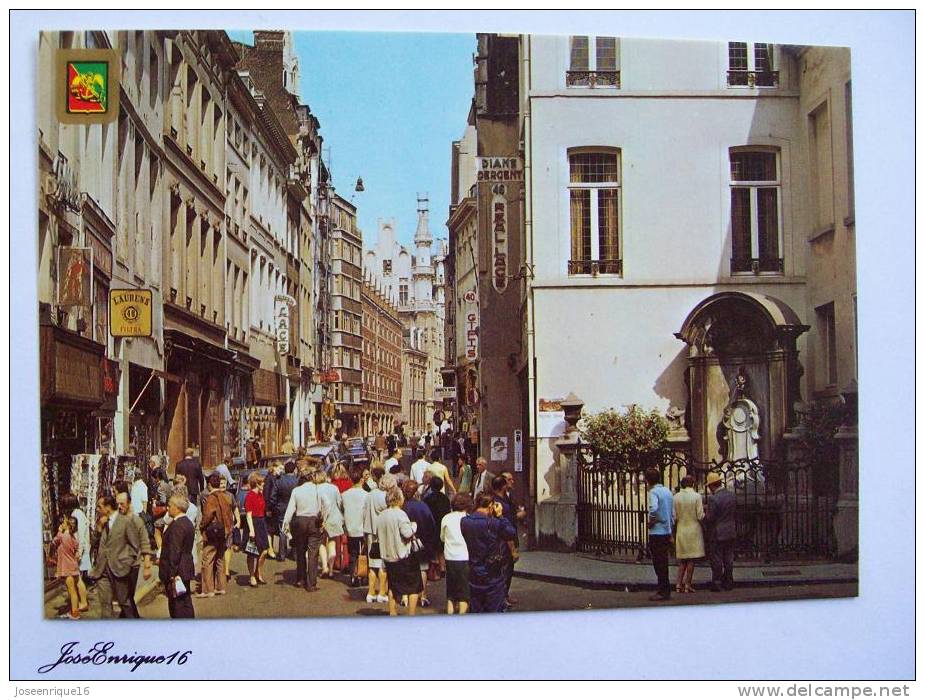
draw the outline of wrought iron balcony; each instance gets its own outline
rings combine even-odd
[[[567,87],[588,87],[592,88],[599,87],[620,88],[620,71],[570,71],[566,72],[566,83]]]
[[[779,71],[761,71],[729,70],[727,73],[727,85],[731,87],[779,87]]]
[[[779,273],[783,273],[783,259],[766,257],[757,258],[743,257],[733,257],[731,260],[731,268],[732,272],[750,272],[756,274],[763,272]]]
[[[617,275],[622,274],[622,259],[603,259],[601,260],[569,260],[568,265],[568,275],[589,275],[596,276],[599,274],[612,274]]]

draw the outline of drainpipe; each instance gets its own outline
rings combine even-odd
[[[535,309],[532,284],[534,272],[533,232],[532,160],[532,128],[531,109],[532,69],[531,57],[532,51],[532,37],[528,34],[523,36],[526,43],[523,60],[527,91],[524,112],[524,189],[525,205],[524,210],[525,256],[529,267],[525,276],[526,290],[526,327],[528,379],[528,400],[531,426],[528,437],[529,455],[531,467],[528,473],[528,484],[531,496],[527,501],[528,515],[533,524],[533,545],[539,534],[536,512],[537,498],[537,395],[535,332]]]

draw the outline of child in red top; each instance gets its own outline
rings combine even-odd
[[[80,575],[79,562],[82,555],[79,542],[76,537],[78,524],[76,518],[70,517],[64,517],[61,522],[53,542],[56,550],[56,577],[64,579],[68,593],[70,605],[70,612],[64,616],[73,619],[79,619],[79,600],[77,588],[77,582]]]

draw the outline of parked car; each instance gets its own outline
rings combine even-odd
[[[362,437],[348,439],[347,444],[349,459],[351,465],[361,465],[365,466],[369,464],[371,459],[371,453]]]
[[[295,461],[298,455],[292,454],[280,454],[262,457],[259,461],[256,470],[248,468],[245,462],[236,458],[230,471],[234,481],[234,485],[229,489],[235,494],[239,493],[242,486],[246,481],[250,474],[255,471],[266,478],[270,465],[278,462],[284,465],[289,461]]]
[[[322,466],[326,473],[330,473],[340,458],[339,449],[339,443],[331,442],[317,443],[306,448],[306,456],[321,460]]]

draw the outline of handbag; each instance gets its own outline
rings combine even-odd
[[[360,578],[366,578],[369,573],[368,561],[368,557],[365,553],[358,556],[356,566],[356,576]]]
[[[255,541],[251,538],[249,538],[246,543],[244,548],[244,552],[248,555],[259,556],[260,552],[257,548]]]
[[[419,537],[415,533],[409,541],[410,549],[412,553],[417,554],[423,551],[424,547],[423,543]]]

